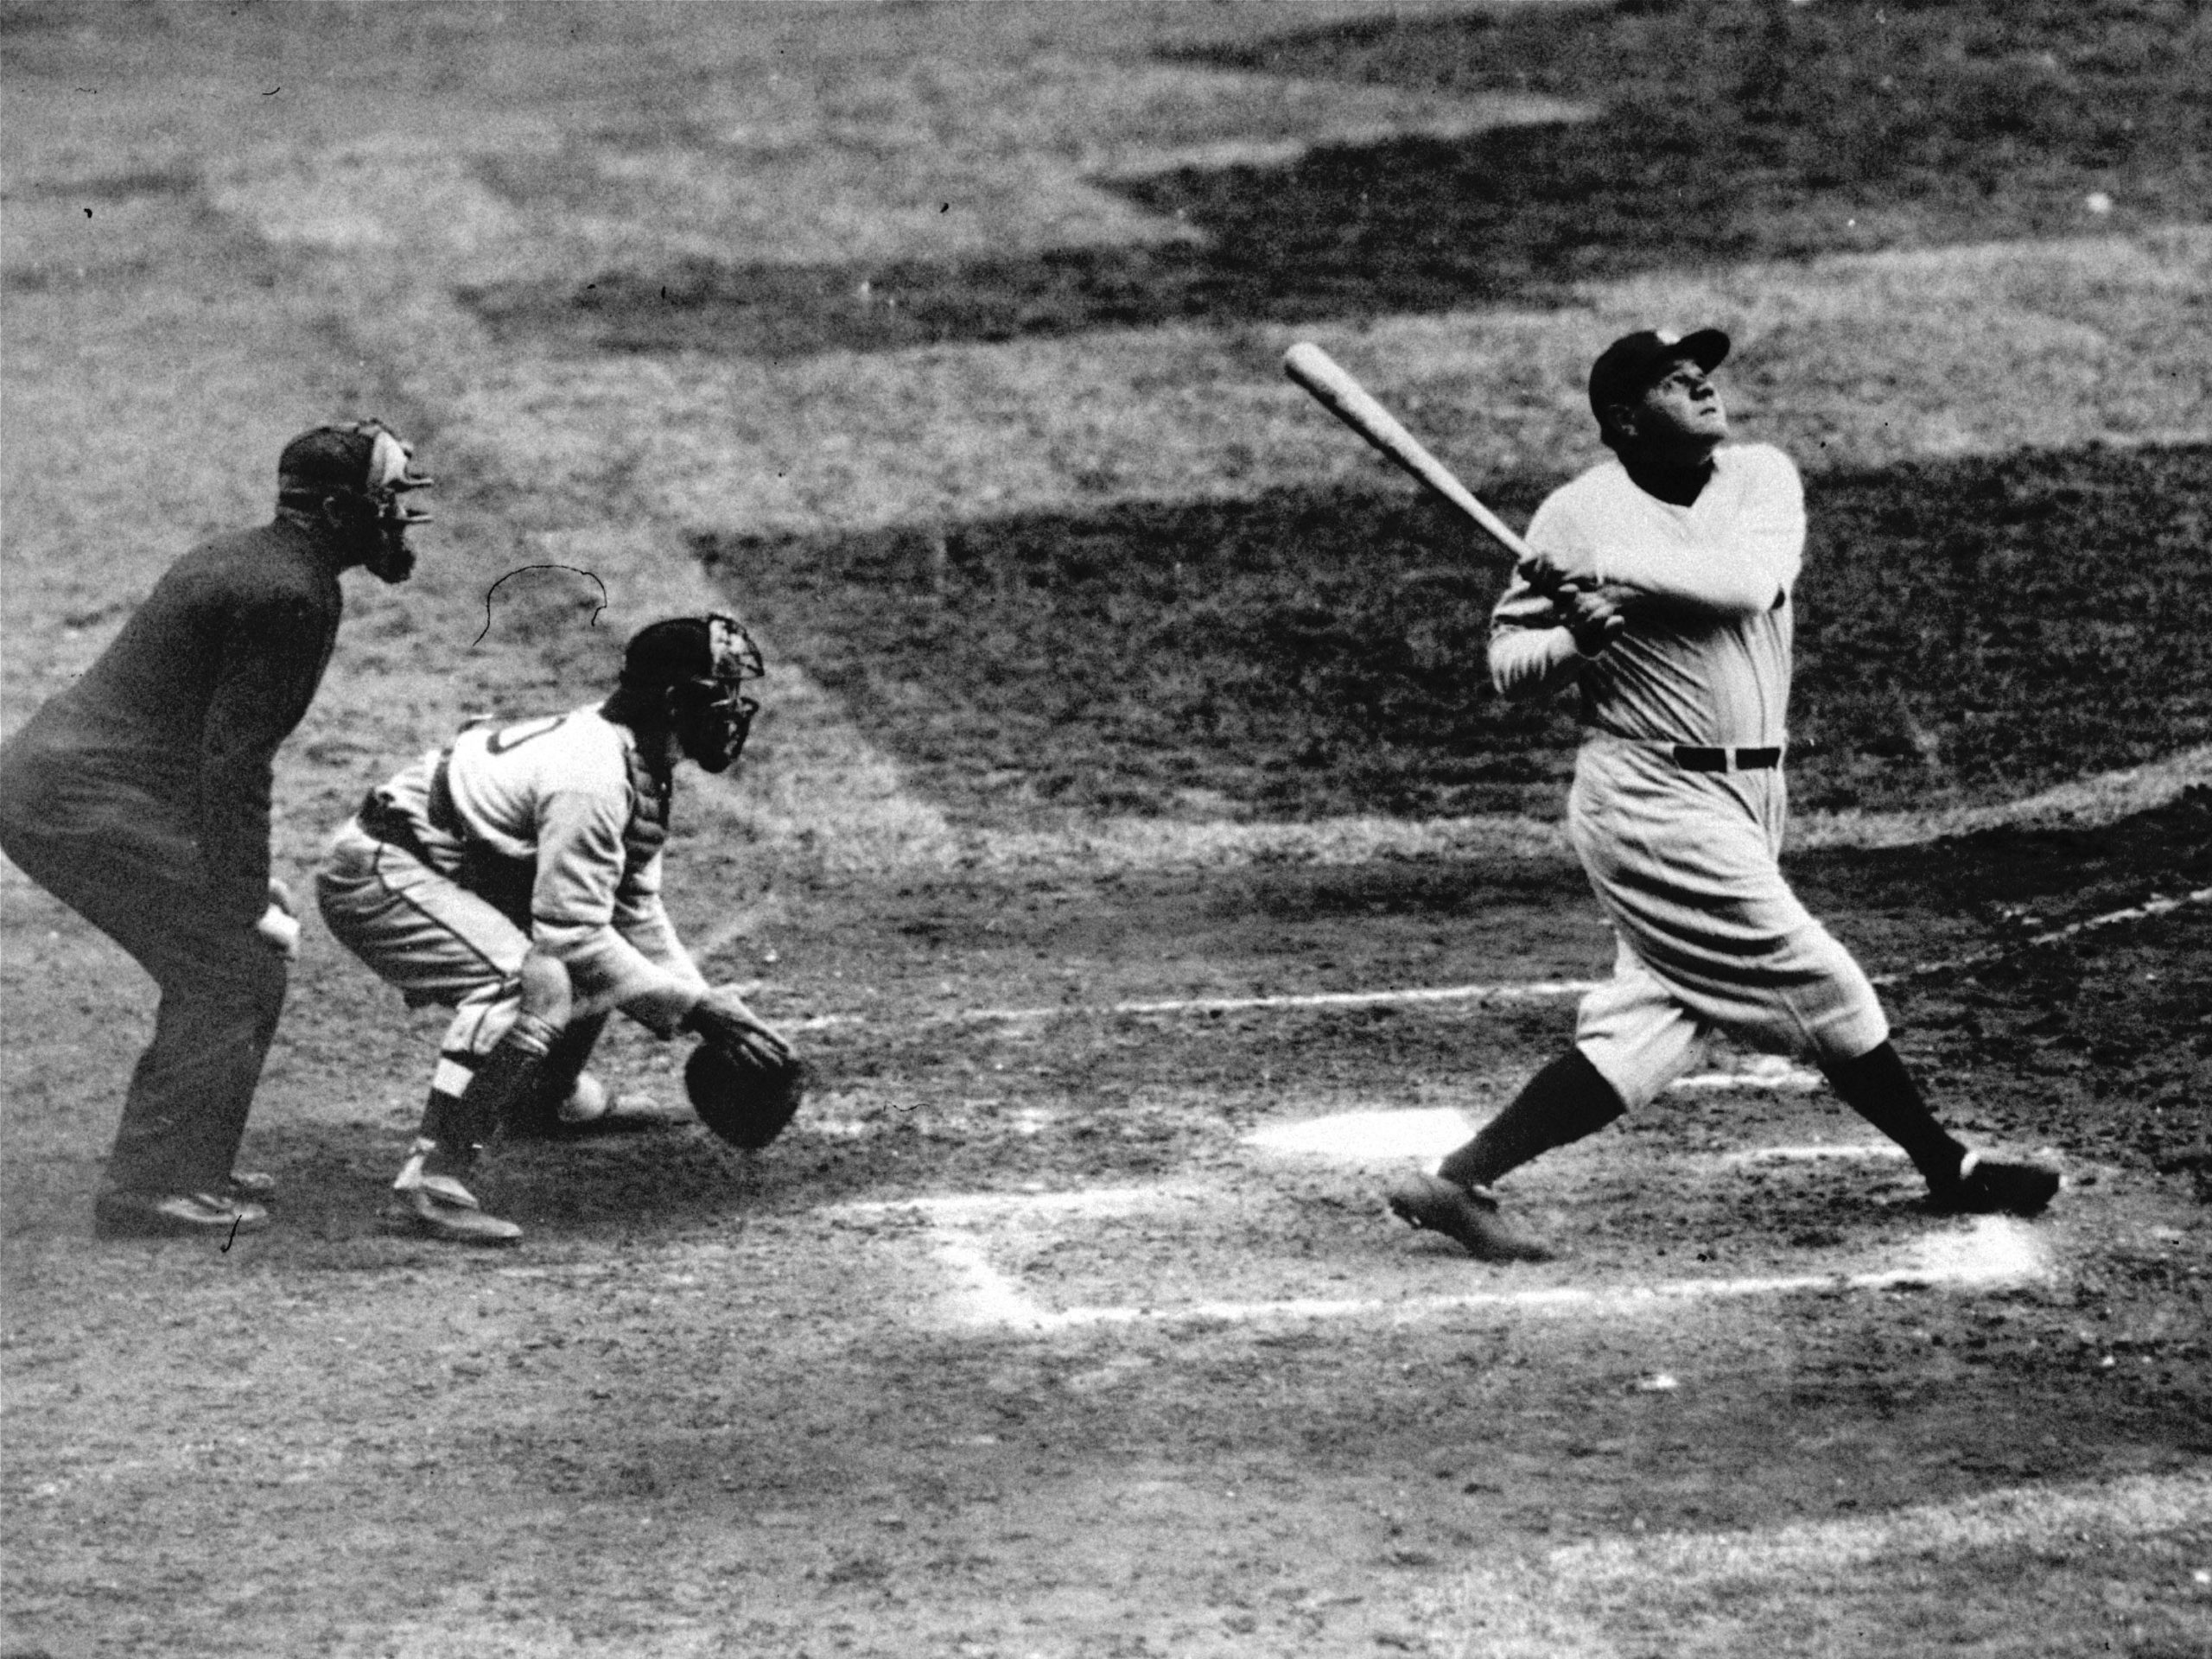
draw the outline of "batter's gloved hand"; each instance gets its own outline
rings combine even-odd
[[[1595,658],[1608,647],[1625,630],[1637,591],[1622,585],[1570,578],[1562,580],[1550,596],[1561,624],[1569,630],[1578,653],[1586,658]]]

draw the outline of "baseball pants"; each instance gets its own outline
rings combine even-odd
[[[1762,1050],[1832,1063],[1853,1060],[1886,1040],[1889,1028],[1871,982],[1848,952],[1803,908],[1777,865],[1786,815],[1786,784],[1779,767],[1721,774],[1683,771],[1664,747],[1599,736],[1581,748],[1569,802],[1568,834],[1618,941],[1613,978],[1581,1002],[1576,1043],[1631,1110],[1644,1105],[1699,1062],[1716,1030]]]
[[[167,804],[129,785],[85,773],[76,758],[42,766],[36,757],[11,756],[0,781],[0,847],[29,877],[114,940],[150,975],[161,991],[153,1038],[135,1065],[105,1177],[111,1191],[157,1193],[221,1192],[231,1173],[282,1008],[288,982],[287,961],[252,925],[219,910],[209,894],[196,839]]]
[[[318,906],[334,936],[382,978],[399,990],[410,1006],[445,1005],[456,1011],[441,1046],[440,1071],[432,1086],[458,1094],[466,1083],[455,1063],[489,1055],[512,1025],[521,1005],[519,969],[531,945],[525,921],[421,861],[409,850],[379,841],[349,823],[332,838],[317,879]],[[585,1007],[572,1017],[543,1063],[539,1088],[553,1098],[563,1096],[583,1072],[612,1010]]]

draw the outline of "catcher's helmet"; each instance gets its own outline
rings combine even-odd
[[[414,556],[404,543],[406,531],[431,521],[431,515],[408,504],[408,493],[435,486],[435,479],[413,469],[413,449],[378,419],[321,425],[290,440],[279,456],[279,505],[311,514],[328,508],[342,527],[375,541],[364,563],[388,583],[404,580],[413,568]]]
[[[683,1073],[686,1093],[700,1122],[719,1138],[744,1150],[757,1150],[768,1146],[791,1120],[802,1102],[808,1082],[803,1062],[776,1063],[745,1046],[725,1046],[710,1040],[700,1042],[688,1058]]]
[[[663,620],[642,629],[627,645],[618,685],[629,700],[662,698],[684,753],[707,771],[718,773],[734,764],[744,747],[759,703],[741,690],[746,682],[760,677],[766,670],[759,647],[741,623],[726,614]]]

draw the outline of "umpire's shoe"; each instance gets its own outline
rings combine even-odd
[[[1435,1231],[1452,1238],[1478,1259],[1493,1262],[1549,1261],[1554,1254],[1547,1247],[1510,1227],[1499,1215],[1497,1200],[1487,1191],[1463,1187],[1438,1175],[1414,1174],[1393,1185],[1385,1195],[1391,1211],[1415,1228]]]
[[[1939,1212],[1958,1214],[2007,1214],[2028,1217],[2042,1212],[2059,1190],[2062,1178],[2057,1171],[2041,1165],[1999,1160],[1968,1151],[1956,1175],[1948,1181],[1930,1183],[1930,1204]]]
[[[422,1154],[411,1154],[394,1187],[395,1201],[390,1213],[396,1222],[423,1236],[447,1242],[498,1247],[518,1242],[523,1231],[517,1224],[484,1213],[475,1196],[452,1176],[423,1173]]]
[[[270,1221],[263,1205],[213,1192],[167,1193],[110,1190],[95,1199],[95,1235],[103,1238],[150,1237],[199,1237],[226,1242],[233,1236],[265,1230]]]

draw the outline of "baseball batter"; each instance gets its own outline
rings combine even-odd
[[[156,1031],[130,1080],[94,1220],[102,1236],[228,1235],[264,1228],[273,1178],[232,1166],[282,1007],[298,931],[288,889],[270,872],[273,757],[310,706],[334,647],[342,612],[341,571],[365,567],[386,583],[405,581],[415,563],[406,534],[428,518],[405,499],[433,480],[412,470],[412,450],[378,422],[323,425],[292,439],[279,454],[277,512],[270,524],[204,542],[173,564],[86,674],[40,708],[0,750],[0,845],[26,874],[117,941],[159,985]]]
[[[620,1010],[664,1038],[681,1029],[721,1036],[745,1033],[787,1061],[789,1046],[731,991],[710,989],[674,930],[660,897],[674,766],[687,756],[708,772],[724,772],[742,752],[757,705],[741,689],[763,671],[757,647],[734,620],[716,615],[672,619],[649,626],[629,641],[616,690],[605,702],[509,725],[474,725],[370,792],[356,817],[334,832],[317,880],[321,911],[334,935],[412,1004],[454,1007],[420,1128],[395,1185],[399,1219],[429,1237],[499,1245],[519,1238],[520,1227],[487,1213],[463,1180],[497,1128],[535,1126],[566,1104],[605,1092],[583,1070],[612,1011]]]
[[[1484,1260],[1541,1259],[1550,1252],[1504,1222],[1489,1185],[1514,1168],[1647,1104],[1700,1061],[1713,1032],[1816,1062],[1840,1097],[1904,1148],[1945,1211],[2035,1214],[2058,1190],[2056,1171],[1971,1154],[1938,1124],[1890,1042],[1888,1024],[1867,976],[1795,897],[1781,874],[1793,603],[1806,529],[1802,486],[1789,458],[1767,444],[1726,445],[1727,417],[1710,377],[1730,349],[1726,335],[1709,328],[1681,338],[1647,330],[1617,340],[1592,366],[1589,400],[1613,460],[1592,468],[1545,500],[1526,535],[1540,562],[1518,572],[1495,609],[1489,662],[1503,696],[1525,700],[1575,687],[1585,730],[1568,806],[1568,834],[1618,939],[1613,977],[1581,1003],[1575,1040],[1469,1143],[1388,1194],[1392,1209],[1414,1225],[1446,1233]]]

